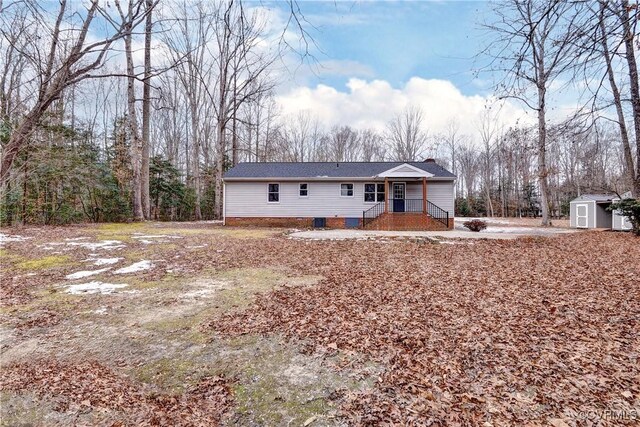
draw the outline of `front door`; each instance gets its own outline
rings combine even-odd
[[[393,212],[405,212],[405,197],[406,183],[393,183]]]

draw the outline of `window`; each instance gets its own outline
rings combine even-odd
[[[385,193],[385,184],[365,183],[364,186],[364,201],[372,203],[375,202],[380,202],[384,201]]]
[[[308,197],[308,183],[300,183],[299,186],[299,197]]]
[[[342,183],[340,189],[340,193],[341,197],[353,197],[354,193],[354,185],[351,183]]]
[[[268,202],[272,203],[276,203],[279,202],[279,184],[275,183],[272,183],[268,184]]]

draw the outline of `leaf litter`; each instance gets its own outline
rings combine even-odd
[[[323,271],[325,279],[313,288],[286,288],[269,293],[244,312],[221,315],[205,325],[211,331],[225,335],[282,333],[290,337],[311,340],[318,347],[360,352],[388,366],[374,390],[351,394],[343,407],[343,415],[352,424],[513,425],[547,425],[554,419],[575,426],[581,411],[623,410],[637,414],[640,402],[640,262],[640,241],[629,234],[601,233],[584,233],[553,238],[528,238],[511,241],[477,241],[475,245],[436,245],[393,242],[393,248],[358,242],[326,242],[321,246],[309,241],[307,251],[298,250],[294,258],[283,252],[278,255],[296,264],[311,265]]]
[[[640,309],[638,303],[640,268],[640,243],[628,233],[578,233],[551,238],[527,238],[510,241],[475,241],[473,245],[439,245],[417,240],[387,241],[382,246],[375,241],[302,241],[273,236],[256,239],[226,239],[220,230],[220,235],[207,239],[199,235],[191,237],[190,243],[208,242],[211,250],[192,250],[174,259],[175,247],[161,256],[172,261],[166,266],[182,275],[196,274],[214,266],[217,270],[276,267],[324,278],[311,287],[284,287],[260,295],[249,307],[218,315],[203,323],[203,332],[232,338],[249,334],[282,334],[290,339],[310,343],[307,352],[337,351],[360,355],[385,368],[374,388],[347,393],[341,403],[343,422],[360,425],[400,424],[441,425],[616,425],[600,418],[590,424],[578,418],[578,412],[612,410],[638,411],[640,403],[639,338]],[[47,283],[47,275],[39,274],[23,287]],[[166,273],[164,268],[145,273],[145,281]]]
[[[218,376],[201,377],[196,384],[190,387],[181,395],[162,394],[145,388],[125,377],[117,374],[107,367],[95,361],[83,361],[75,363],[66,363],[51,359],[46,359],[35,362],[14,364],[3,368],[3,374],[0,380],[0,391],[33,391],[38,397],[53,399],[56,412],[89,413],[88,419],[80,425],[90,424],[120,426],[127,425],[150,426],[166,425],[175,426],[216,426],[231,403],[231,395],[230,390],[224,379]]]

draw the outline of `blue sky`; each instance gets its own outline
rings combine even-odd
[[[499,110],[501,115],[492,120],[506,125],[520,121],[531,121],[530,114],[511,101],[497,102],[492,92],[492,76],[485,72],[478,79],[474,71],[486,64],[478,55],[489,36],[480,24],[491,20],[491,3],[486,1],[311,1],[297,0],[319,50],[316,54],[316,74],[303,66],[298,69],[294,78],[286,78],[277,91],[277,100],[285,118],[306,110],[324,126],[342,125],[383,130],[390,119],[410,107],[419,107],[425,115],[424,127],[432,134],[443,132],[455,122],[463,133],[474,134],[488,109]],[[288,16],[288,1],[261,3],[267,7],[281,8],[280,17]]]
[[[300,1],[299,5],[309,23],[317,28],[312,31],[315,40],[322,52],[317,55],[317,61],[348,61],[358,63],[349,74],[345,68],[334,74],[323,68],[307,82],[312,85],[322,83],[338,89],[342,88],[351,76],[366,79],[382,79],[397,87],[405,83],[412,77],[449,80],[465,95],[485,93],[488,88],[482,88],[472,73],[481,63],[474,58],[481,47],[483,31],[478,27],[490,7],[487,1],[416,1],[406,2],[384,1]],[[278,3],[282,8],[287,3]]]

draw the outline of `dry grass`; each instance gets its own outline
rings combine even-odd
[[[157,412],[169,424],[295,425],[386,424],[406,423],[444,425],[585,425],[577,411],[640,410],[639,323],[640,265],[628,261],[640,258],[638,239],[623,233],[582,233],[550,238],[535,238],[454,245],[433,244],[419,240],[325,241],[290,240],[282,236],[283,230],[227,228],[209,224],[143,224],[11,229],[10,233],[32,238],[6,244],[3,250],[1,324],[3,377],[0,395],[2,423],[42,425],[139,424],[154,419],[148,411]],[[71,295],[64,292],[68,273],[99,268],[86,260],[93,258],[122,257],[113,269],[87,279],[129,285],[112,295]],[[79,241],[122,240],[124,249],[91,249],[64,242]],[[113,270],[141,260],[151,260],[155,267],[134,274],[114,275]],[[76,394],[114,399],[122,392],[129,396],[112,406]],[[143,244],[138,235],[180,236]],[[205,410],[190,412],[185,408],[202,407],[202,398],[209,399]],[[42,265],[48,257],[65,261]]]

